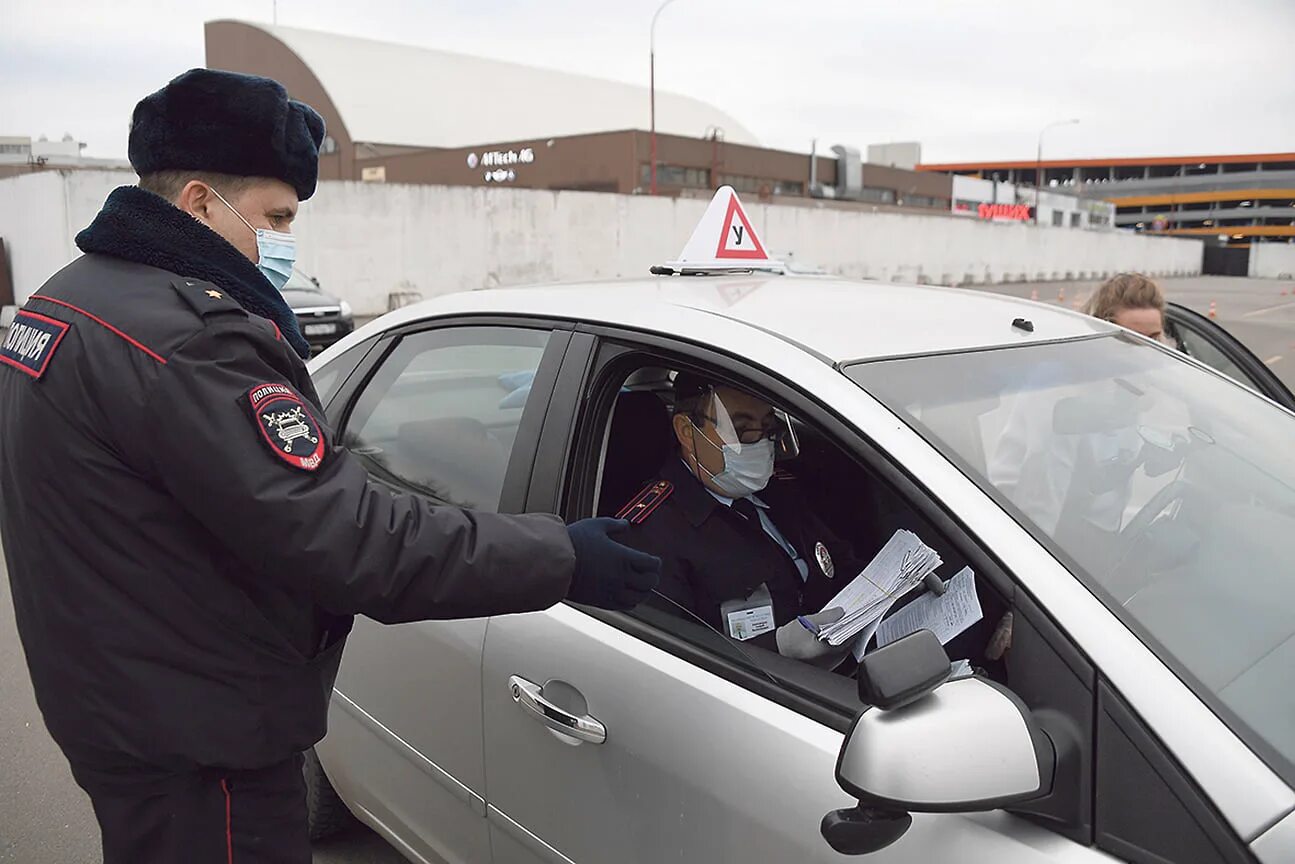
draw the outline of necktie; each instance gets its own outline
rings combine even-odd
[[[745,522],[745,527],[759,534],[763,534],[764,530],[756,507],[749,499],[744,498],[733,501],[731,509],[739,515]]]

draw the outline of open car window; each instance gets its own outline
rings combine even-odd
[[[819,567],[815,546],[831,545],[836,569],[828,592],[805,604],[804,613],[818,612],[827,599],[848,584],[898,529],[912,530],[939,552],[944,563],[936,573],[947,580],[966,564],[960,552],[891,489],[880,482],[828,436],[769,397],[778,428],[773,477],[765,496],[776,504],[766,512],[781,532],[787,533],[804,569]],[[616,516],[662,473],[662,465],[683,465],[672,423],[674,367],[638,367],[618,376],[606,386],[615,388],[610,417],[594,423],[603,423],[596,500],[597,515]],[[723,621],[704,620],[694,611],[661,592],[630,615],[659,632],[691,644],[791,690],[833,702],[847,717],[859,707],[853,676],[857,667],[848,645],[837,654],[839,662],[821,667],[782,657],[770,640],[739,641],[722,631]],[[1001,663],[986,658],[983,651],[1007,604],[991,586],[977,584],[984,616],[948,648],[951,652],[1001,676]],[[797,535],[795,522],[775,506],[778,501],[803,501],[814,513],[815,536]],[[716,567],[741,566],[738,554],[729,562],[721,550],[707,552]],[[925,590],[920,586],[897,601],[891,611],[897,611]],[[691,526],[684,526],[674,541],[682,546],[694,541]],[[675,471],[674,483],[700,483],[691,474]],[[775,544],[766,544],[763,555],[783,555]],[[776,489],[795,488],[796,498],[780,497]],[[850,549],[850,555],[840,553],[838,543]],[[759,392],[735,380],[739,388]]]

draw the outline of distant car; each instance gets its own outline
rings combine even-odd
[[[319,286],[318,280],[295,269],[282,291],[285,299],[297,316],[300,328],[304,336],[314,349],[321,350],[333,344],[354,330],[353,313],[349,303],[325,292]]]

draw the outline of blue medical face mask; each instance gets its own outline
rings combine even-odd
[[[295,237],[290,233],[276,231],[269,229],[254,228],[213,186],[212,191],[256,236],[258,253],[258,269],[276,289],[281,291],[291,275],[295,261]]]

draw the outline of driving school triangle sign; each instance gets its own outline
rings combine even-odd
[[[671,268],[681,271],[699,271],[768,269],[783,270],[783,262],[771,259],[732,186],[723,186],[718,189],[677,261],[668,262]]]
[[[768,257],[735,193],[732,193],[728,204],[715,257],[721,259],[766,260]]]

